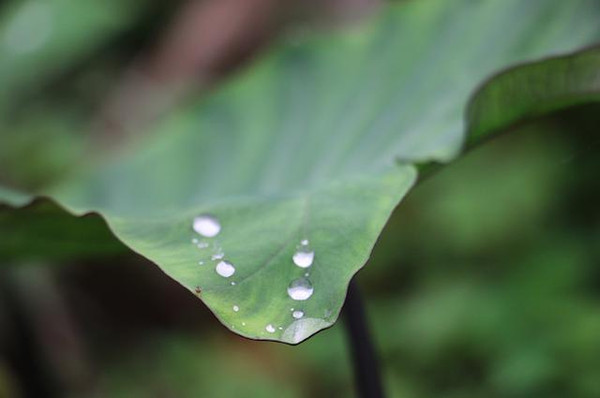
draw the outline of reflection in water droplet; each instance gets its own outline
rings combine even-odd
[[[203,215],[196,217],[193,221],[193,229],[199,234],[206,237],[213,237],[219,234],[221,230],[221,226],[219,222],[215,217],[208,215]]]
[[[312,284],[308,279],[304,278],[300,278],[295,280],[291,282],[287,290],[288,294],[292,299],[300,301],[306,300],[311,297],[314,291]]]
[[[314,258],[314,251],[311,250],[305,247],[302,247],[295,252],[293,256],[293,262],[299,267],[303,268],[307,268],[311,266],[313,262]]]
[[[236,312],[240,311],[239,310],[239,306],[235,305],[233,307],[233,311]]]
[[[227,278],[231,276],[235,273],[235,267],[230,263],[226,261],[220,261],[216,266],[215,271],[221,276]]]
[[[265,329],[266,329],[266,331],[270,333],[274,333],[276,329],[275,328],[272,324],[268,324]]]
[[[302,318],[293,322],[286,329],[281,336],[282,341],[288,342],[294,344],[296,344],[305,339],[319,330],[331,325],[331,323],[321,319],[313,318]]]
[[[293,318],[297,319],[301,319],[304,315],[304,312],[300,310],[297,310],[292,313]]]

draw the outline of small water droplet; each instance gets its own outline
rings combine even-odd
[[[204,249],[208,247],[210,245],[206,242],[202,241],[197,244],[197,247],[200,249]]]
[[[304,275],[305,277],[309,277],[310,273],[306,272]]]
[[[274,333],[276,331],[275,327],[271,324],[268,324],[265,329],[266,329],[266,331],[270,333]]]
[[[233,286],[237,285],[236,284],[236,282],[232,281],[230,284]]]
[[[211,258],[213,260],[219,260],[223,259],[225,255],[224,252],[220,251],[218,251],[218,252],[212,255]]]
[[[246,326],[246,322],[242,322],[242,326]]]
[[[198,265],[204,265],[204,261],[200,260],[199,262],[198,260]]]
[[[197,244],[198,243],[198,239],[194,238],[193,237],[192,242],[193,244]]]
[[[283,327],[279,326],[278,328],[279,330],[283,330]]]
[[[306,268],[310,267],[313,263],[314,257],[314,251],[313,251],[306,247],[300,247],[294,254],[292,258],[295,265],[302,268]]]
[[[290,311],[294,311],[294,308],[290,308]]]
[[[226,261],[220,261],[216,266],[215,271],[221,276],[227,278],[231,277],[235,272],[235,267],[230,263]]]
[[[292,313],[293,318],[297,319],[301,319],[304,315],[304,312],[300,310],[297,310]]]
[[[288,294],[292,299],[300,301],[306,300],[312,296],[314,289],[311,282],[306,278],[301,278],[293,281],[289,285],[287,290]]]
[[[301,245],[306,246],[310,243],[309,242],[307,239],[305,239],[301,241]]]
[[[221,230],[221,226],[218,220],[214,217],[210,215],[203,215],[196,217],[193,221],[193,229],[199,234],[206,237],[213,237],[219,234]]]
[[[233,307],[233,311],[236,312],[240,311],[239,310],[239,306],[235,305]]]

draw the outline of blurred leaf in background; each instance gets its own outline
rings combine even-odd
[[[356,132],[355,140],[338,140],[307,187],[335,174],[349,148],[358,148],[344,173],[365,172],[363,166],[396,168],[393,153],[403,160],[449,159],[460,143],[462,113],[473,90],[489,74],[514,62],[572,50],[597,38],[600,3],[594,0],[483,1],[412,1],[405,11],[397,5],[367,25],[327,39],[304,38],[286,45],[203,100],[176,101],[211,84],[250,57],[293,19],[287,13],[304,13],[287,3],[277,7],[267,0],[176,3],[159,6],[141,1],[82,2],[57,0],[3,2],[0,20],[0,182],[0,196],[11,206],[28,203],[26,192],[46,192],[90,161],[102,171],[82,183],[81,197],[100,204],[78,210],[102,209],[108,203],[119,203],[144,217],[135,234],[148,235],[147,210],[165,211],[171,192],[181,190],[185,213],[180,225],[190,251],[189,221],[197,213],[214,207],[196,207],[207,189],[214,197],[236,193],[238,183],[252,192],[250,160],[271,162],[264,180],[266,193],[292,192],[302,179],[287,179],[285,175],[303,176],[305,156],[320,164],[315,147],[321,132]],[[367,292],[373,329],[383,357],[387,390],[396,397],[598,397],[600,369],[599,244],[597,107],[580,109],[518,129],[477,150],[443,172],[430,176],[392,215],[360,280]],[[298,348],[253,342],[228,333],[196,298],[117,241],[97,214],[74,219],[58,206],[43,199],[18,210],[0,207],[0,396],[156,397],[233,396],[248,397],[353,396],[351,368],[341,324],[325,330]],[[567,75],[561,60],[558,69],[535,63],[544,73],[499,76],[472,107],[477,132],[493,130],[571,103],[551,101],[549,109],[540,98],[585,90],[596,72],[591,61],[582,75]],[[346,235],[331,244],[329,232],[318,237],[345,272],[330,300],[317,301],[315,309],[331,311],[323,317],[332,322],[344,296],[347,279],[362,265],[388,213],[360,243],[363,255],[346,262],[339,253],[351,254]],[[134,247],[163,266],[193,267],[191,290],[196,288],[196,263],[179,264],[186,255],[163,246],[171,230],[159,228],[149,241]],[[273,148],[269,134],[260,143],[244,132],[278,132],[272,121],[284,116],[288,133],[281,145],[292,149],[270,159],[253,150]],[[235,169],[237,180],[219,170],[198,186],[188,183],[203,173],[201,152],[217,159],[220,170]],[[391,156],[369,157],[359,138],[367,131],[367,138],[400,137],[395,146],[375,139]],[[156,92],[166,94],[156,107],[169,115],[166,122],[154,114],[138,125],[138,102],[154,102]],[[270,299],[255,293],[244,296],[219,295],[214,301],[228,320],[236,318],[230,300],[247,304],[247,298]],[[363,207],[342,208],[336,196],[324,216],[373,222],[373,217],[355,217]],[[256,215],[237,203],[226,203],[228,217],[256,226]],[[537,76],[583,76],[586,86],[570,85],[567,78],[547,87]],[[259,234],[242,228],[231,238],[253,250]],[[330,1],[310,11],[334,26],[326,16],[344,2]],[[368,184],[339,197],[369,195],[372,200],[382,200]],[[265,316],[257,316],[251,327],[264,335]],[[265,220],[275,206],[272,200],[250,206],[263,206]],[[50,393],[32,394],[38,384],[51,384]],[[291,218],[270,217],[271,224],[285,227]],[[194,30],[212,20],[219,30]],[[190,90],[179,98],[170,89],[181,86]],[[394,198],[403,196],[398,184],[389,185]],[[425,130],[443,139],[421,141]],[[110,154],[98,132],[117,148]],[[321,77],[321,84],[309,85],[311,72]],[[179,171],[194,178],[169,181]],[[121,221],[120,208],[114,211],[113,228]],[[389,111],[383,119],[369,118],[384,109]],[[282,258],[291,264],[292,245]],[[236,332],[249,334],[238,325],[227,323]],[[388,212],[397,204],[396,198],[385,205]],[[333,286],[331,277],[322,277],[321,283]],[[143,132],[127,137],[127,128]],[[135,191],[145,181],[150,190]],[[259,249],[240,254],[259,256]],[[514,114],[501,111],[510,104]],[[207,135],[199,136],[201,122]]]

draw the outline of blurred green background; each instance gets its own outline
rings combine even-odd
[[[444,170],[430,173],[396,210],[365,269],[357,277],[367,302],[371,329],[381,357],[386,389],[392,397],[600,397],[600,209],[598,107],[585,107],[523,126],[483,145]],[[35,252],[51,253],[53,248],[39,244],[53,227],[51,218],[32,237],[32,260],[3,266],[0,307],[0,397],[25,397],[37,388],[58,397],[354,397],[353,373],[342,322],[296,347],[246,340],[227,331],[197,299],[162,274],[158,268],[108,239],[98,219],[87,219],[89,237],[99,240],[97,251],[91,259],[66,259],[55,256],[49,263]],[[83,27],[73,22],[74,29],[96,29],[80,38],[81,48],[69,43],[69,63],[52,62],[52,57],[39,60],[46,67],[43,85],[23,71],[23,80],[6,77],[20,65],[18,60],[0,75],[4,88],[0,103],[2,125],[20,127],[0,137],[0,181],[37,186],[58,176],[78,153],[81,137],[63,136],[77,127],[95,110],[124,65],[140,65],[132,53],[149,45],[177,17],[178,3],[168,6],[151,6],[141,1],[123,2],[122,21],[105,22],[100,11]],[[251,20],[257,37],[224,46],[223,55],[185,67],[150,62],[144,69],[162,85],[172,87],[189,80],[189,68],[202,71],[202,80],[214,84],[285,29],[336,23],[364,14],[375,2],[327,1],[327,13],[317,12],[325,5],[280,6],[264,20]],[[15,166],[24,147],[32,156],[27,170]],[[21,210],[37,220],[44,205]],[[20,2],[0,2],[6,11]],[[41,127],[47,135],[42,143],[37,138]],[[273,2],[256,0],[253,4],[265,7]],[[70,16],[80,23],[81,10]],[[161,59],[160,45],[153,59]],[[91,42],[99,53],[90,52]],[[4,207],[0,217],[8,217]]]

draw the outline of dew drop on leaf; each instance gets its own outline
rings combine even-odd
[[[222,251],[218,251],[218,252],[212,255],[211,258],[213,260],[219,260],[223,259],[225,255]]]
[[[221,230],[221,226],[219,222],[215,217],[208,215],[202,215],[197,217],[193,221],[193,227],[194,231],[203,236],[208,237],[213,237],[219,234]]]
[[[216,266],[215,271],[221,276],[227,278],[231,277],[235,272],[235,267],[230,263],[226,261],[220,261]]]
[[[314,258],[314,251],[313,251],[306,247],[300,247],[294,254],[292,259],[295,265],[302,268],[307,268],[311,266],[313,262]]]
[[[266,331],[270,333],[274,333],[276,330],[275,328],[272,324],[268,324],[265,329]]]
[[[314,289],[311,282],[306,278],[301,278],[293,281],[289,285],[287,290],[288,294],[292,299],[300,301],[306,300],[312,296]]]
[[[297,310],[292,313],[293,318],[297,319],[301,319],[304,315],[304,312],[300,310]]]
[[[239,310],[239,306],[235,305],[233,307],[233,311],[236,312],[240,311]]]

